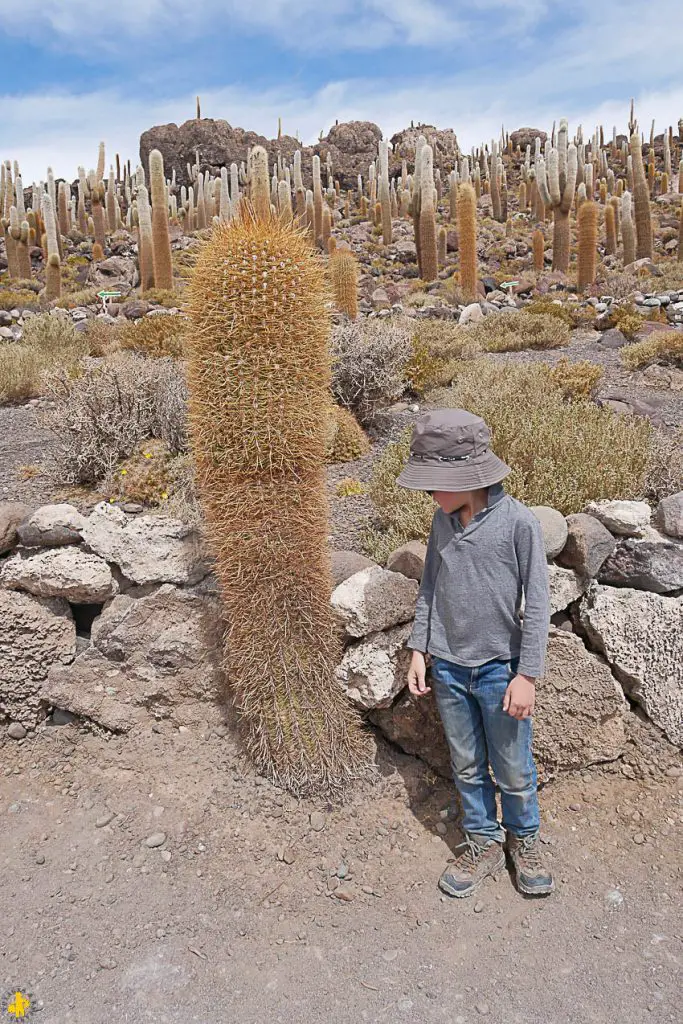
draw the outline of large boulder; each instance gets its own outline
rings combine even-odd
[[[333,584],[335,588],[351,576],[365,568],[369,568],[377,564],[369,558],[353,550],[331,551],[331,565]]]
[[[26,518],[19,526],[18,533],[21,544],[27,547],[57,547],[80,543],[82,539],[80,532],[86,520],[73,505],[65,504],[43,505]]]
[[[677,538],[683,538],[683,491],[663,498],[660,502],[656,511],[655,520],[660,529],[668,535]]]
[[[392,171],[400,171],[403,158],[407,161],[411,172],[414,164],[417,141],[420,135],[424,136],[428,144],[432,147],[434,155],[434,166],[439,167],[444,171],[449,171],[457,167],[461,155],[456,135],[452,129],[438,129],[433,125],[417,124],[397,133],[391,138],[392,154]]]
[[[105,260],[93,263],[88,271],[88,281],[91,286],[104,290],[117,290],[127,295],[139,282],[139,275],[137,261],[132,257],[114,255]]]
[[[573,570],[550,564],[548,568],[550,591],[550,597],[551,615],[565,610],[582,596],[588,585],[588,581]]]
[[[528,145],[531,149],[532,158],[535,150],[535,139],[540,138],[542,147],[545,143],[547,138],[547,133],[539,129],[528,127],[523,127],[512,132],[510,138],[512,144],[513,150],[520,149],[523,155]]]
[[[41,688],[50,666],[56,664],[65,665],[76,656],[76,629],[68,603],[64,600],[55,598],[41,599],[24,593],[0,589],[0,716],[33,728],[44,716],[41,711]]]
[[[338,180],[343,189],[356,189],[358,174],[362,174],[364,182],[367,178],[369,165],[377,156],[382,135],[381,129],[375,123],[362,121],[350,121],[335,124],[327,135],[302,155],[302,166],[306,171],[311,164],[312,153],[318,153],[324,168],[328,155],[330,156],[334,178]]]
[[[200,588],[181,589],[166,584],[151,594],[141,597],[117,596],[93,623],[91,646],[68,666],[53,665],[43,688],[43,699],[50,704],[94,721],[113,731],[124,732],[153,719],[168,718],[177,725],[219,722],[222,718],[220,706],[222,687],[221,661],[223,629],[218,599]]]
[[[671,742],[683,745],[683,598],[666,597],[633,589],[617,589],[593,583],[582,603],[581,620],[591,640],[607,659],[628,695],[642,706],[649,718],[665,732]]]
[[[603,565],[598,575],[599,582],[614,586],[630,587],[662,594],[683,589],[683,543],[677,540],[656,536],[656,539],[627,539],[622,541]]]
[[[375,566],[360,571],[347,579],[332,592],[331,603],[335,617],[349,638],[360,638],[408,621],[414,617],[419,583],[402,575]]]
[[[108,564],[101,558],[78,547],[69,546],[58,548],[49,548],[32,553],[24,549],[14,553],[5,561],[0,570],[0,583],[6,587],[25,591],[39,597],[60,597],[74,604],[102,604],[117,593],[119,588]]]
[[[23,519],[32,512],[30,506],[20,502],[9,501],[0,503],[0,555],[12,550],[19,543],[18,528]]]
[[[349,697],[356,705],[365,710],[388,706],[396,695],[406,686],[408,669],[413,652],[404,646],[411,633],[412,624],[408,623],[383,632],[373,634],[359,643],[348,648],[336,673],[336,677]]]
[[[598,520],[612,533],[620,536],[635,537],[641,536],[646,527],[650,526],[651,512],[649,504],[643,501],[613,500],[594,501],[587,505],[584,511]]]
[[[420,581],[424,570],[427,548],[425,544],[416,540],[408,542],[392,552],[388,557],[386,567],[390,571],[400,573],[408,578]]]
[[[562,552],[568,537],[568,526],[565,517],[557,510],[547,506],[532,506],[531,510],[541,524],[543,535],[546,557],[549,560],[556,558]]]
[[[551,628],[548,646],[545,677],[539,680],[534,725],[534,748],[541,777],[548,777],[560,771],[580,769],[601,762],[614,760],[623,753],[625,746],[624,717],[628,707],[623,694],[603,661],[585,648],[579,637],[566,631]],[[370,718],[388,738],[408,753],[417,755],[441,775],[450,776],[450,758],[433,694],[417,699],[404,690],[391,707],[370,712]]]
[[[198,533],[190,526],[170,517],[146,515],[130,519],[117,507],[101,502],[87,519],[82,530],[83,539],[88,548],[106,560],[117,565],[128,580],[138,585],[167,583],[194,585],[208,574],[210,568]]]
[[[596,576],[603,563],[615,549],[617,542],[607,528],[594,517],[583,513],[578,513],[567,516],[568,535],[566,543],[557,561],[565,567],[573,569],[582,576],[588,578]]]

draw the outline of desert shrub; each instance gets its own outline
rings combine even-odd
[[[37,396],[41,393],[41,384],[42,374],[50,367],[52,362],[45,354],[20,344],[3,344],[0,348],[0,403],[24,401]]]
[[[655,332],[650,337],[622,349],[621,354],[622,361],[628,369],[633,370],[655,363],[675,366],[683,369],[683,331],[672,331]]]
[[[352,411],[363,426],[370,424],[381,409],[400,398],[405,389],[405,368],[410,358],[412,349],[412,331],[407,319],[392,318],[387,321],[342,321],[332,330],[331,347],[333,362],[332,390],[337,401]]]
[[[370,443],[360,425],[349,410],[335,405],[331,411],[330,427],[327,453],[328,461],[333,463],[353,461],[362,457],[370,451]]]
[[[624,417],[583,400],[566,401],[561,388],[553,387],[546,367],[509,365],[505,366],[483,359],[464,364],[452,388],[433,393],[432,403],[444,407],[461,407],[482,416],[492,429],[495,452],[513,468],[505,483],[509,494],[530,505],[550,505],[565,514],[580,511],[589,500],[605,498],[631,498],[643,494],[651,426],[646,420]],[[382,526],[389,536],[376,533],[366,536],[366,549],[376,557],[389,542],[392,548],[411,539],[426,539],[434,507],[431,498],[422,492],[406,491],[395,483],[409,452],[410,430],[398,443],[388,447],[377,465],[369,491]]]
[[[607,271],[601,275],[600,281],[601,287],[601,293],[610,295],[617,300],[621,300],[631,298],[636,290],[640,290],[641,284],[640,277],[636,271],[629,271],[618,270],[614,271]]]
[[[657,263],[657,269],[659,273],[650,287],[652,289],[656,288],[658,292],[665,292],[683,289],[683,263],[671,259]]]
[[[648,451],[648,460],[644,492],[644,497],[655,506],[662,498],[683,490],[683,428],[679,428],[675,433],[669,434],[659,429],[652,429]]]
[[[181,291],[152,288],[146,291],[143,296],[144,300],[156,305],[162,306],[166,308],[180,308],[183,302],[183,297]]]
[[[479,323],[468,327],[474,343],[478,344],[486,351],[492,352],[515,351],[526,349],[547,349],[559,347],[568,344],[570,332],[569,326],[554,315],[529,313],[524,310],[517,313],[491,314]]]
[[[128,321],[120,330],[120,347],[125,350],[130,350],[146,356],[157,358],[165,356],[182,357],[184,350],[184,339],[188,326],[187,318],[179,314],[146,316],[136,321]]]
[[[101,299],[99,299],[96,288],[91,287],[78,289],[61,296],[55,303],[56,308],[70,309],[97,304],[101,304]]]
[[[611,326],[621,331],[627,339],[631,339],[643,325],[645,318],[638,313],[632,303],[616,307],[610,312],[609,322]]]
[[[184,457],[173,453],[163,441],[148,439],[141,442],[131,456],[120,461],[107,475],[101,488],[106,497],[115,500],[136,502],[150,506],[164,505],[177,492],[179,477],[183,476],[184,466],[181,461]]]
[[[25,322],[20,342],[0,345],[0,402],[12,402],[23,401],[43,394],[45,389],[45,375],[61,366],[68,375],[73,375],[82,357],[88,350],[83,337],[76,332],[70,320],[47,314],[33,316]]]
[[[9,311],[13,309],[20,309],[39,310],[41,304],[39,296],[33,290],[27,289],[4,289],[0,290],[0,310]]]
[[[94,357],[104,357],[110,355],[120,347],[120,327],[116,324],[109,323],[105,318],[96,317],[86,321],[86,329],[83,336],[88,346],[89,354]]]
[[[571,310],[548,297],[538,297],[533,299],[530,303],[524,306],[524,312],[536,315],[546,315],[555,317],[571,327],[575,326],[575,318]]]
[[[354,478],[345,478],[337,485],[336,492],[337,496],[342,498],[363,495],[366,490],[365,485],[360,481]]]
[[[55,359],[68,361],[72,358],[78,358],[87,353],[87,345],[82,336],[76,329],[71,319],[64,315],[56,315],[49,313],[43,313],[32,317],[26,320],[22,329],[21,344],[52,355]]]
[[[48,383],[54,405],[45,418],[57,438],[50,474],[54,481],[94,485],[111,474],[119,461],[131,457],[142,441],[149,438],[162,440],[172,454],[186,451],[186,413],[187,391],[184,377],[178,365],[170,358],[152,361],[127,353],[117,353],[105,362],[87,369],[76,379],[63,372],[54,374]]]
[[[546,369],[554,387],[560,390],[565,398],[571,400],[588,400],[593,397],[598,386],[604,375],[604,371],[602,367],[589,361],[571,362],[563,357],[555,366]]]
[[[473,358],[481,352],[480,347],[472,335],[471,331],[451,321],[431,320],[424,320],[415,322],[412,352],[404,371],[407,387],[420,397],[435,387],[448,385],[454,378],[461,360]]]

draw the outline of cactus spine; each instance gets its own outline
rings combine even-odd
[[[476,235],[476,193],[470,182],[465,182],[458,187],[457,204],[457,216],[459,235],[459,252],[460,286],[465,298],[470,301],[474,301],[477,296],[477,258]]]
[[[330,378],[324,268],[304,237],[278,222],[245,217],[220,226],[199,255],[189,290],[189,312],[195,328],[191,333],[189,365],[189,419],[199,487],[213,549],[226,618],[225,666],[248,750],[259,770],[297,794],[338,791],[368,765],[368,746],[358,716],[334,679],[341,650],[329,603],[331,588],[324,461]],[[265,283],[262,289],[250,285],[254,275]]]
[[[173,280],[171,250],[168,217],[168,208],[164,173],[163,156],[159,150],[153,150],[149,157],[149,168],[152,205],[152,227],[154,283],[156,289],[173,290]]]
[[[139,267],[140,285],[143,294],[154,286],[153,236],[152,225],[152,219],[147,188],[143,185],[138,187],[137,198]]]
[[[356,319],[358,315],[358,262],[349,248],[337,248],[330,257],[329,268],[336,308],[351,319]]]
[[[633,174],[633,203],[635,211],[636,249],[636,259],[652,258],[652,231],[650,201],[650,192],[645,174],[642,152],[642,146],[639,134],[635,131],[631,136],[630,144]]]
[[[624,267],[635,262],[636,256],[636,239],[635,228],[632,213],[632,197],[630,192],[626,191],[623,195],[621,201],[621,225]]]
[[[541,230],[538,228],[533,232],[532,239],[533,257],[534,269],[536,273],[541,273],[544,268],[544,258],[545,240]]]
[[[421,273],[422,279],[426,282],[431,282],[437,279],[438,275],[435,199],[435,192],[433,172],[433,151],[431,146],[426,145],[422,148],[421,157],[422,163],[420,179],[421,188],[420,209],[420,247],[422,268]]]
[[[611,255],[616,254],[617,250],[616,221],[615,210],[613,205],[610,202],[605,208],[605,248],[606,254]]]
[[[45,226],[47,255],[46,276],[45,296],[50,301],[57,299],[61,296],[61,264],[57,236],[57,228],[53,201],[48,192],[42,195],[42,213]]]
[[[578,217],[578,257],[577,278],[578,288],[581,290],[594,283],[596,274],[597,258],[597,241],[598,207],[594,201],[588,200],[581,205]]]
[[[381,220],[383,244],[389,246],[392,242],[392,224],[391,197],[389,181],[388,148],[389,142],[383,139],[379,144],[379,158],[380,162],[379,183],[379,199],[381,206]]]

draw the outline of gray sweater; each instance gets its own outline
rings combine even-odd
[[[532,512],[524,505],[506,494],[502,484],[489,488],[489,505],[463,529],[457,512],[449,515],[439,509],[435,514],[428,543],[426,560],[418,598],[415,622],[408,647],[468,667],[478,666],[490,660],[520,658],[518,672],[534,677],[543,676],[550,617],[549,579],[541,525]],[[523,625],[520,614],[523,605]]]

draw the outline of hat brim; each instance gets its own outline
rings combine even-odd
[[[469,460],[458,463],[432,463],[411,457],[397,479],[398,485],[412,490],[445,491],[457,491],[474,490],[495,485],[500,482],[511,473],[511,468],[491,451]]]

